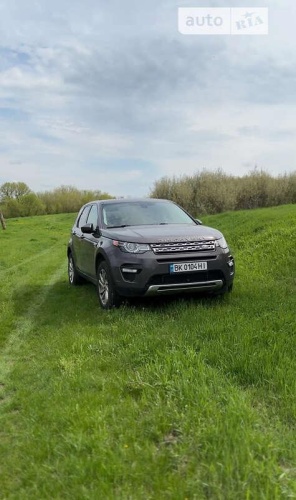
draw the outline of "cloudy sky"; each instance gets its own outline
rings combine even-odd
[[[43,191],[62,185],[72,185],[82,189],[99,189],[118,196],[147,195],[156,180],[166,175],[179,175],[193,173],[204,168],[210,170],[221,168],[228,173],[244,175],[256,165],[274,175],[296,170],[296,0],[214,0],[50,0],[0,0],[0,184],[9,181],[25,181],[34,191]],[[269,7],[269,36],[188,36],[178,33],[178,7],[243,7],[252,12],[261,7]]]

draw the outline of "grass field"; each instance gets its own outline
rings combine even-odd
[[[229,213],[203,218],[203,222],[223,231],[236,257],[237,274],[233,293],[222,299],[192,297],[130,302],[119,309],[105,312],[99,308],[94,287],[89,284],[75,288],[68,286],[66,270],[66,246],[74,214],[8,220],[7,229],[0,234],[0,499],[177,499],[296,499],[296,451],[295,428],[296,406],[295,315],[296,205],[245,212]]]

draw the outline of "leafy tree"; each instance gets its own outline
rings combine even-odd
[[[0,187],[0,208],[6,218],[24,216],[47,214],[77,212],[83,205],[89,201],[97,199],[108,199],[113,197],[108,194],[98,190],[94,191],[80,190],[72,186],[61,186],[50,191],[38,193],[32,192],[28,186],[22,182],[7,182]]]
[[[22,208],[17,200],[13,198],[7,198],[5,202],[1,205],[1,210],[5,216],[5,218],[17,217],[22,216]]]
[[[30,193],[31,191],[29,187],[23,182],[7,182],[3,184],[2,184],[0,188],[0,197],[1,201],[6,199],[6,198],[19,200],[21,197],[26,195]]]
[[[21,208],[22,214],[25,216],[40,215],[45,213],[45,207],[41,200],[40,199],[35,193],[31,192],[29,194],[23,195],[19,201],[19,204]]]

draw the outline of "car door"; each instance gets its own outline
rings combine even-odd
[[[72,231],[72,248],[75,265],[78,270],[85,272],[83,268],[83,252],[84,248],[83,247],[83,242],[86,236],[81,232],[81,227],[86,224],[86,223],[91,206],[87,204],[82,210],[77,220],[77,222]]]
[[[92,278],[95,278],[96,274],[95,263],[96,250],[99,238],[95,231],[98,225],[98,209],[97,204],[92,204],[85,224],[92,224],[94,229],[94,234],[85,234],[82,242],[81,264],[83,267],[83,272]]]

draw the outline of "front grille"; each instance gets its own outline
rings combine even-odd
[[[224,281],[224,276],[221,270],[211,270],[209,271],[204,271],[196,273],[184,273],[174,274],[154,275],[149,281],[148,285],[169,285],[185,283],[190,283],[211,281],[220,280]]]
[[[205,240],[203,241],[171,242],[150,244],[150,246],[155,254],[174,253],[178,252],[203,251],[215,251],[215,241],[211,240]]]

